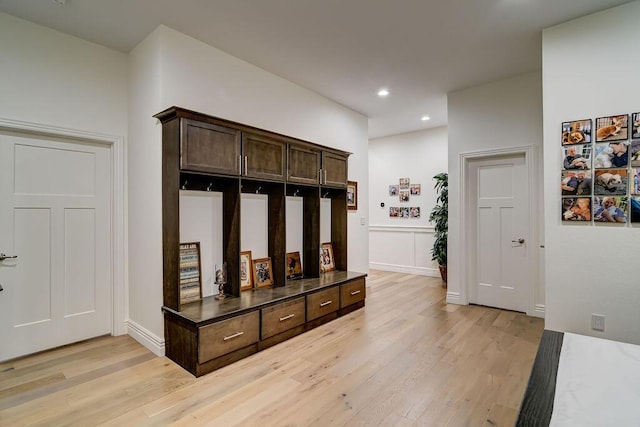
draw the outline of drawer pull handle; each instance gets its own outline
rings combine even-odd
[[[289,319],[294,317],[296,315],[294,314],[289,314],[289,315],[279,318],[279,319],[281,322]]]
[[[229,336],[225,336],[223,339],[223,341],[226,341],[240,336],[244,334],[244,333],[245,332],[241,331],[239,332],[238,332]]]
[[[358,294],[362,291],[361,290],[357,290],[355,291],[351,291],[350,294],[351,295],[353,296]]]
[[[332,303],[332,300],[328,300],[328,301],[321,303],[320,302],[320,307],[323,307]]]

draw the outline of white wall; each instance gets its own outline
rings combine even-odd
[[[368,207],[367,163],[367,118],[316,94],[221,51],[161,25],[131,53],[131,98],[130,151],[129,166],[131,171],[135,170],[140,182],[130,186],[130,201],[141,199],[130,206],[130,240],[138,249],[130,253],[131,318],[157,341],[163,336],[163,322],[160,309],[162,302],[161,191],[161,126],[151,115],[174,105],[349,151],[354,153],[349,160],[349,179],[359,182],[359,204]],[[359,225],[361,216],[367,222],[366,208],[360,208],[356,215],[348,215],[348,253],[350,270],[368,272],[368,235],[366,226]]]
[[[427,219],[436,199],[433,177],[438,173],[447,171],[447,127],[440,127],[428,130],[369,140],[369,210],[370,214],[369,243],[369,268],[433,276],[439,276],[438,264],[431,260],[431,248],[433,244],[433,226]],[[399,203],[399,196],[389,196],[389,185],[398,185],[399,178],[410,178],[410,183],[421,184],[421,196],[411,196],[408,203]],[[420,207],[421,214],[420,218],[389,218],[389,210],[390,206],[401,207]]]
[[[461,221],[461,173],[460,166],[462,154],[488,150],[530,146],[534,147],[536,169],[532,178],[534,185],[534,196],[541,200],[542,179],[539,159],[542,149],[542,82],[540,71],[450,93],[448,95],[449,135],[449,212],[448,269],[448,302],[467,304],[468,300],[467,286],[462,279],[465,267],[461,262],[461,254],[469,250],[460,244],[461,231],[465,228]],[[536,307],[535,314],[532,309],[530,314],[542,315],[544,308],[544,287],[540,279],[540,270],[536,270],[532,279],[534,298],[532,306]],[[538,202],[537,215],[533,219],[536,223],[538,231],[528,243],[536,258],[540,250],[539,245],[543,244],[541,233],[543,229],[543,204]]]
[[[546,295],[547,301],[546,328],[598,336],[640,344],[640,290],[637,265],[638,261],[640,230],[627,226],[614,228],[590,225],[572,227],[562,224],[559,213],[561,194],[558,183],[561,165],[559,151],[561,122],[640,111],[640,88],[638,81],[640,58],[635,47],[640,37],[640,2],[636,1],[631,3],[543,30],[544,139],[544,180],[546,259]],[[590,327],[591,313],[606,315],[605,333],[593,332]],[[579,57],[584,66],[573,66],[573,61]]]

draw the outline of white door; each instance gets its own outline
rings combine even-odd
[[[503,156],[487,159],[470,161],[467,186],[469,190],[470,233],[469,240],[475,250],[475,256],[469,261],[473,264],[470,268],[473,287],[470,291],[470,301],[478,304],[512,310],[526,312],[528,308],[528,294],[531,283],[531,276],[528,247],[530,217],[529,198],[529,178],[524,155]]]
[[[111,332],[111,220],[110,205],[111,195],[110,148],[97,144],[76,142],[10,133],[0,133],[0,253],[18,258],[6,258],[0,262],[0,338],[0,361]]]

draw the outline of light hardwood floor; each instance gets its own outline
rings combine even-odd
[[[146,426],[151,425],[339,426],[346,425],[420,426],[513,426],[543,329],[543,321],[517,313],[483,307],[447,305],[440,279],[371,270],[367,286],[366,307],[283,343],[197,379],[166,358],[156,357],[128,336],[99,338],[0,364],[0,425],[80,425]]]

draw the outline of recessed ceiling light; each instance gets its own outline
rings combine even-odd
[[[378,96],[381,97],[385,97],[389,95],[389,91],[385,88],[381,88],[377,93]]]
[[[67,0],[52,0],[52,2],[57,4],[60,5],[65,5],[66,1]]]
[[[430,120],[430,117],[426,115],[422,116],[421,119],[422,121],[426,121]]]

